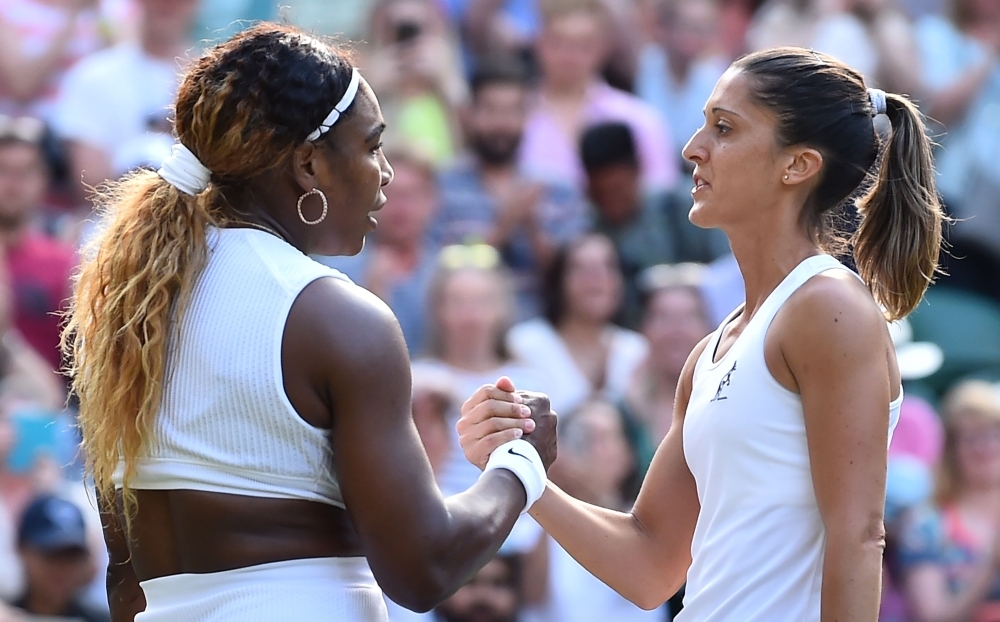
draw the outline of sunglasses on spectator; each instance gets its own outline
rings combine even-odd
[[[39,144],[44,136],[45,132],[45,126],[43,122],[36,118],[24,116],[22,117],[14,117],[0,114],[0,140],[15,140],[35,144]]]
[[[501,262],[500,255],[494,247],[486,244],[476,243],[478,244],[463,244],[446,246],[440,251],[438,260],[441,267],[450,270],[454,270],[466,268],[473,268],[485,270],[497,269]]]

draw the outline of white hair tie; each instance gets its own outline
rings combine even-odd
[[[872,107],[874,111],[873,116],[886,113],[886,94],[882,89],[869,88],[868,93]]]
[[[346,92],[340,100],[319,127],[307,136],[306,140],[310,142],[314,141],[318,139],[333,127],[340,117],[353,102],[358,91],[361,77],[356,68],[352,70],[352,77]]]
[[[178,141],[173,145],[171,155],[166,158],[157,172],[164,180],[179,190],[192,196],[196,196],[208,188],[211,176],[211,171],[203,165],[194,153]]]

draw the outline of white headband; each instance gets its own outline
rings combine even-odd
[[[886,113],[886,94],[883,90],[871,88],[869,88],[868,93],[874,112],[873,116]]]
[[[179,190],[189,195],[196,196],[207,189],[211,176],[211,171],[204,166],[193,152],[178,141],[173,146],[171,155],[166,158],[157,172],[164,180]]]
[[[340,117],[353,102],[356,96],[359,87],[361,76],[356,68],[352,70],[352,77],[348,87],[341,100],[336,105],[319,127],[307,136],[306,140],[311,142],[318,139],[333,127]]]

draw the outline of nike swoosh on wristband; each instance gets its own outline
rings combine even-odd
[[[520,453],[514,451],[513,448],[509,448],[507,453],[521,457],[524,459],[531,461],[530,458]]]

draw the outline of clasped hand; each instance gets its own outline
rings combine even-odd
[[[551,411],[548,397],[544,394],[526,391],[517,391],[509,377],[502,377],[493,385],[485,385],[475,392],[462,406],[460,419],[457,425],[461,445],[467,459],[481,469],[485,467],[491,453],[502,444],[522,437],[536,448],[546,469],[550,467],[557,455],[557,415]]]

